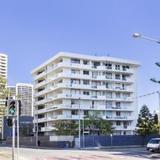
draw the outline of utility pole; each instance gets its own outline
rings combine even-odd
[[[160,122],[160,92],[158,91],[157,90],[158,96],[159,104],[158,117],[158,121],[159,133],[160,135],[160,126],[159,128]]]
[[[13,117],[12,120],[12,125],[13,123],[12,130],[12,160],[15,160],[15,117]]]
[[[17,160],[19,160],[19,113],[20,101],[16,100],[17,101],[16,105],[17,104],[16,108],[17,106]]]

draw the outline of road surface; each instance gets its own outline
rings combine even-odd
[[[143,148],[137,148],[121,149],[117,149],[91,150],[62,150],[42,149],[38,149],[24,148],[20,148],[20,156],[19,160],[139,160],[160,159],[160,154],[152,154],[147,151]],[[11,160],[11,148],[7,147],[0,147],[0,160]]]

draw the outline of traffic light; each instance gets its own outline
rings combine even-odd
[[[7,122],[8,127],[12,127],[12,120],[13,119],[9,118],[8,117]]]
[[[9,100],[8,107],[8,116],[16,116],[16,101],[14,100]]]

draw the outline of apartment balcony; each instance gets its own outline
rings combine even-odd
[[[45,76],[47,72],[45,71],[43,71],[43,72],[39,74],[34,76],[35,81],[36,80],[40,78]]]
[[[125,131],[129,130],[133,130],[136,129],[130,126],[126,126],[122,125],[118,126],[114,125],[112,127],[116,130],[125,130],[123,131],[127,130]]]
[[[34,85],[34,89],[36,89],[46,84],[46,80],[43,81],[39,83],[37,83]]]
[[[43,95],[47,93],[47,89],[45,89],[39,92],[36,92],[34,95],[34,97],[39,97],[37,96]]]
[[[35,105],[45,104],[47,101],[47,99],[42,99],[44,100],[35,101],[34,104]]]
[[[55,127],[49,126],[47,127],[41,127],[41,132],[51,131],[55,130]]]
[[[56,119],[61,120],[66,120],[64,119],[69,120],[76,120],[83,119],[84,116],[82,115],[60,115],[56,117],[58,118]]]
[[[105,118],[108,120],[118,120],[123,121],[128,120],[132,120],[134,119],[129,117],[131,116],[106,116]]]
[[[80,119],[78,118],[83,119],[84,116],[82,115],[78,116],[80,115],[53,115],[49,117],[47,117],[47,121],[61,120],[78,120]]]
[[[131,112],[135,110],[131,107],[115,107],[117,106],[107,107],[106,105],[106,110],[111,111],[130,111]]]
[[[34,118],[33,123],[39,123],[46,122],[48,120],[45,118],[37,118],[39,119],[35,119]]]

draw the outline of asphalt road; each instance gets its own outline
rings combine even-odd
[[[35,149],[24,148],[20,148],[20,156],[19,160],[142,160],[155,159],[160,160],[160,154],[152,154],[145,150],[145,148],[137,148],[119,149],[115,149],[91,150],[63,150]],[[7,147],[0,147],[0,160],[11,160],[11,148]]]

